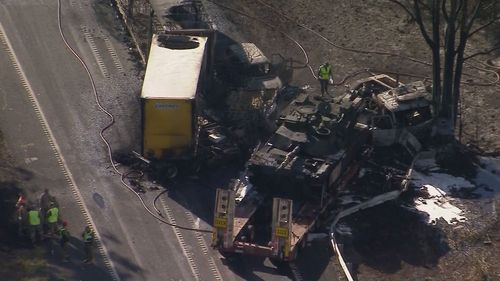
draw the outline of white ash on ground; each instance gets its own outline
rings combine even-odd
[[[477,205],[472,206],[468,206],[468,200],[472,200],[476,203],[482,202],[486,209],[491,209],[486,206],[491,206],[491,199],[499,198],[500,190],[500,159],[484,157],[480,159],[480,166],[476,166],[476,177],[472,179],[454,176],[440,170],[433,159],[427,158],[417,162],[416,167],[421,171],[417,171],[413,174],[412,181],[413,186],[418,189],[421,196],[414,199],[414,206],[408,207],[412,210],[420,212],[426,221],[432,224],[436,224],[438,219],[442,219],[449,224],[456,224],[473,218],[475,213],[478,211]]]

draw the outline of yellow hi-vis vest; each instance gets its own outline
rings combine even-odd
[[[91,243],[93,241],[94,235],[92,231],[85,231],[82,236],[83,236],[83,239],[85,243]]]
[[[53,207],[48,210],[48,215],[47,219],[48,223],[56,223],[58,220],[58,213],[59,211],[57,207]]]
[[[29,223],[31,226],[35,226],[40,225],[40,221],[39,212],[35,210],[32,210],[28,212],[28,219]]]
[[[319,69],[319,78],[323,80],[329,80],[329,79],[331,75],[331,65],[325,66],[327,65],[321,65]]]

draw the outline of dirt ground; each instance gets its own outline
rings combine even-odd
[[[303,52],[290,38],[301,44],[307,54],[309,62],[315,72],[324,61],[330,61],[333,65],[335,82],[341,85],[334,88],[336,95],[344,91],[344,84],[354,82],[354,78],[341,81],[345,77],[368,68],[374,73],[399,74],[401,81],[407,82],[431,76],[431,67],[397,56],[386,56],[374,54],[365,54],[358,51],[380,51],[413,58],[426,62],[430,62],[431,54],[416,25],[408,20],[402,9],[386,0],[356,0],[348,1],[316,0],[308,1],[292,0],[259,1],[249,0],[234,1],[228,0],[212,0],[207,3],[216,6],[224,11],[224,15],[242,34],[245,39],[255,42],[270,58],[277,54],[292,62],[292,68],[282,75],[285,81],[298,86],[309,85],[314,88],[320,87],[308,68],[304,66],[307,60]],[[500,122],[497,118],[500,102],[496,96],[500,88],[498,83],[493,86],[483,86],[464,84],[463,89],[462,107],[463,143],[472,143],[486,152],[499,154],[500,150],[500,139],[497,131],[500,126]],[[497,78],[492,74],[493,70],[500,71],[483,64],[489,59],[498,58],[498,53],[485,56],[478,56],[476,60],[469,60],[465,68],[464,82],[473,82],[486,83]],[[489,48],[498,44],[498,26],[492,26],[470,40],[467,49],[468,54]],[[334,46],[310,31],[296,25],[302,24],[330,40]],[[365,77],[370,74],[364,72],[356,77]],[[354,49],[349,51],[339,49],[339,47]]]
[[[245,40],[255,43],[273,60],[281,56],[287,63],[280,75],[285,82],[301,87],[320,87],[306,65],[308,63],[315,72],[321,63],[329,60],[333,65],[335,82],[340,84],[333,89],[336,95],[344,91],[344,85],[371,74],[366,72],[353,76],[367,67],[374,73],[386,73],[400,78],[402,82],[416,81],[430,76],[431,70],[429,66],[406,59],[405,56],[428,62],[432,56],[416,25],[410,22],[402,10],[388,1],[370,0],[337,1],[327,0],[313,0],[309,1],[289,0],[260,1],[252,0],[209,0],[208,4],[221,9],[225,18],[233,25]],[[369,233],[371,235],[353,235],[351,255],[356,265],[353,269],[360,280],[500,280],[500,222],[489,214],[475,214],[473,221],[462,225],[449,225],[441,221],[434,226],[424,223],[414,214],[398,206],[389,204],[352,216],[346,222],[353,227],[353,234]],[[500,126],[498,116],[500,102],[498,98],[499,85],[480,86],[474,83],[485,83],[497,79],[491,72],[500,70],[484,65],[488,59],[498,59],[498,53],[485,56],[478,56],[476,60],[469,61],[465,68],[462,102],[462,143],[478,146],[482,151],[498,155],[500,151],[500,138],[497,130]],[[498,44],[498,25],[472,38],[469,42],[467,53],[471,54]],[[402,56],[388,56],[358,52],[365,50],[388,52]],[[298,22],[329,39],[331,44],[312,32],[300,27]],[[473,200],[462,204],[470,204],[469,209],[481,209],[478,202]],[[491,204],[499,208],[498,200]],[[343,50],[338,47],[358,50]],[[305,50],[306,56],[297,43]]]
[[[458,280],[500,280],[500,265],[497,259],[500,248],[500,222],[496,219],[486,224],[482,223],[471,226],[475,223],[468,224],[450,225],[443,221],[439,221],[436,225],[430,225],[422,221],[421,216],[404,208],[395,203],[389,203],[356,214],[347,218],[341,223],[350,227],[352,232],[352,237],[342,239],[346,249],[344,254],[353,264],[353,271],[361,281],[366,280],[421,280],[432,281],[453,279]]]

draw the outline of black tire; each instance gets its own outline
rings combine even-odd
[[[280,271],[286,269],[288,266],[288,262],[277,258],[269,258],[269,261]]]
[[[192,162],[190,169],[191,167],[191,172],[196,175],[200,173],[202,169],[202,165],[203,166],[200,160],[194,160],[193,163]]]
[[[165,170],[165,177],[169,179],[173,179],[178,176],[179,172],[178,166],[172,163],[170,163],[166,165]]]
[[[219,249],[218,252],[219,250],[220,255],[224,257],[227,260],[231,262],[239,258],[240,254],[233,252],[231,252],[223,251]]]

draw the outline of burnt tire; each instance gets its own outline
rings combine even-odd
[[[165,177],[168,179],[173,179],[178,176],[179,172],[178,166],[172,163],[170,163],[166,165],[165,170]]]
[[[190,167],[190,171],[194,174],[199,174],[201,171],[203,167],[202,162],[199,160],[195,160],[191,163]]]
[[[240,254],[234,252],[230,252],[218,250],[219,254],[224,257],[227,261],[231,262],[234,261],[240,257]]]
[[[269,258],[269,261],[280,271],[284,270],[288,268],[288,262],[280,259],[274,258]]]

